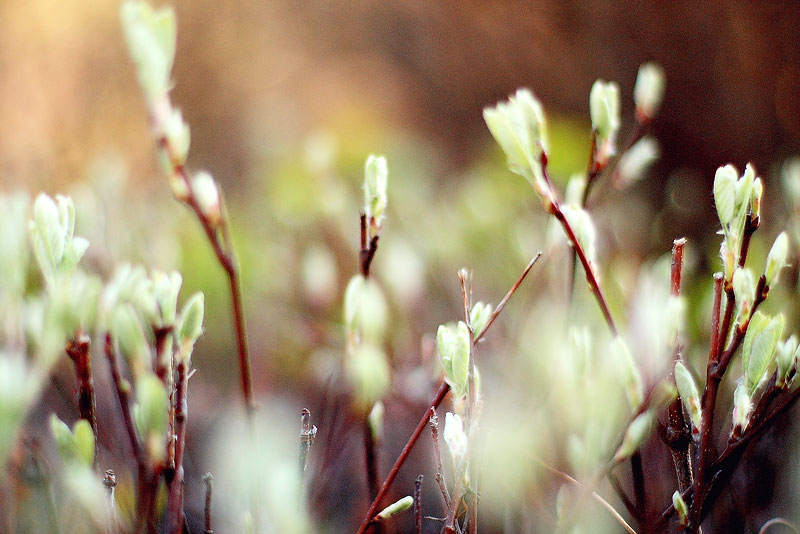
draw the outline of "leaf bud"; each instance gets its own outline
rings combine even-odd
[[[380,520],[385,520],[412,507],[414,501],[412,496],[405,496],[387,507],[377,514],[377,518]]]
[[[641,122],[649,122],[654,118],[658,111],[662,102],[665,86],[665,77],[663,68],[654,63],[646,63],[641,66],[638,73],[634,89],[634,100],[638,117]]]
[[[209,173],[204,171],[199,171],[192,180],[192,193],[205,219],[212,225],[216,225],[220,223],[221,219],[220,197],[217,183]]]
[[[777,282],[781,270],[786,266],[788,253],[789,241],[785,231],[779,234],[775,240],[768,254],[765,269],[766,286],[771,286]]]

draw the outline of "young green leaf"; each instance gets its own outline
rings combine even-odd
[[[620,125],[619,108],[619,86],[614,82],[606,82],[598,79],[593,85],[590,94],[590,112],[593,129],[596,133],[596,160],[603,167],[607,162],[609,157],[616,153],[616,137]]]
[[[167,7],[155,10],[144,1],[131,0],[122,4],[121,17],[129,52],[138,69],[139,81],[148,99],[152,100],[164,95],[168,92],[170,84],[169,80],[175,55],[176,41],[176,26],[174,10]]]
[[[77,451],[81,459],[87,467],[91,467],[94,461],[95,445],[95,439],[93,431],[89,422],[84,419],[79,419],[74,425],[72,431]]]
[[[775,240],[768,254],[766,263],[765,272],[766,284],[770,286],[777,282],[781,270],[786,266],[788,253],[789,241],[785,231],[779,234]]]
[[[782,334],[784,323],[783,315],[779,315],[771,319],[757,311],[751,319],[744,341],[742,354],[743,372],[748,393],[752,395],[765,377],[766,372],[773,360],[778,341]]]
[[[655,413],[651,410],[647,410],[639,415],[631,422],[626,431],[622,443],[614,455],[614,462],[618,463],[628,458],[636,452],[644,443],[648,439],[653,428],[653,424],[655,420]]]
[[[483,331],[492,313],[492,304],[485,304],[479,300],[473,307],[470,313],[470,322],[474,333],[476,337]]]
[[[508,101],[499,103],[494,107],[486,107],[483,113],[485,121],[491,133],[506,155],[510,170],[526,178],[533,186],[543,200],[549,200],[552,194],[544,176],[541,160],[548,148],[546,122],[542,105],[529,89],[519,89]]]
[[[692,430],[693,434],[698,434],[702,424],[702,412],[700,402],[700,396],[695,382],[690,372],[681,361],[676,362],[674,373],[676,385],[685,410],[689,414],[693,428]]]
[[[450,324],[440,326],[437,332],[437,344],[445,374],[445,379],[451,387],[453,394],[457,398],[463,396],[466,392],[469,368],[470,338],[468,329],[465,323],[461,321],[456,325]]]
[[[798,341],[795,335],[792,335],[784,341],[778,343],[776,350],[777,371],[776,384],[779,387],[786,387],[790,372],[792,371],[795,363],[795,353],[798,348]]]
[[[387,194],[388,172],[387,163],[385,157],[381,156],[370,155],[367,160],[365,165],[364,194],[364,212],[368,219],[375,219],[379,226],[387,205]]]
[[[356,401],[365,414],[372,406],[384,396],[390,385],[390,369],[384,352],[371,344],[362,344],[347,354],[345,362],[345,367],[350,383],[353,387]]]
[[[724,229],[733,220],[736,201],[736,185],[738,177],[738,172],[731,164],[717,169],[715,176],[713,189],[714,193],[714,198],[719,219]]]
[[[387,507],[377,514],[378,519],[385,520],[397,514],[409,509],[413,504],[413,497],[409,496],[405,496]]]
[[[688,517],[689,509],[680,492],[676,490],[673,494],[672,498],[673,506],[677,514],[680,525],[686,526],[688,523]]]
[[[749,422],[750,415],[753,407],[751,395],[748,391],[749,387],[740,379],[734,392],[734,399],[732,415],[732,433],[736,434],[740,434],[745,431]]]
[[[732,280],[732,284],[736,300],[738,316],[740,322],[746,321],[749,317],[755,298],[755,283],[752,273],[749,269],[737,267],[734,272]]]

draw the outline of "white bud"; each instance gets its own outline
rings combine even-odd
[[[445,424],[443,433],[443,437],[451,454],[454,466],[457,466],[466,460],[468,452],[468,439],[464,429],[463,421],[459,415],[447,412],[445,418]]]
[[[689,371],[682,362],[678,361],[675,366],[674,375],[677,388],[685,410],[689,414],[692,425],[692,435],[698,435],[702,424],[702,412],[700,404],[700,396],[694,379]]]
[[[732,432],[741,434],[747,427],[752,409],[752,399],[748,392],[748,389],[743,381],[739,381],[734,392],[734,399],[732,417]]]
[[[760,217],[760,213],[761,201],[763,194],[763,182],[759,176],[754,181],[753,185],[752,204],[752,209],[753,217]]]
[[[775,240],[770,250],[766,262],[765,271],[766,285],[770,286],[777,282],[781,270],[786,266],[789,242],[786,232],[784,231],[779,234]]]
[[[618,177],[616,185],[621,188],[626,186],[642,177],[645,170],[657,160],[660,156],[660,150],[657,142],[652,137],[644,137],[638,141],[626,152],[621,156],[618,168]]]
[[[614,82],[606,82],[598,79],[593,85],[590,94],[590,109],[593,129],[596,133],[596,160],[602,167],[606,164],[609,158],[616,153],[616,137],[620,125],[619,108],[619,86]]]
[[[130,55],[137,65],[139,81],[148,99],[152,100],[169,92],[169,80],[176,49],[176,25],[174,11],[170,8],[163,8],[155,10],[145,1],[126,1],[121,8],[122,23]]]
[[[614,456],[614,462],[618,463],[632,456],[645,442],[649,437],[652,430],[655,419],[654,414],[650,409],[635,418],[630,424],[627,429],[622,443]]]
[[[785,387],[788,381],[789,375],[793,370],[795,362],[795,354],[798,348],[798,341],[795,335],[792,335],[784,341],[778,343],[776,350],[777,371],[776,384],[779,387]]]
[[[717,169],[714,182],[714,197],[718,215],[723,228],[731,222],[734,216],[736,200],[736,186],[738,178],[738,172],[731,164]]]
[[[460,321],[457,325],[451,324],[439,326],[437,333],[437,344],[443,368],[445,372],[445,379],[450,386],[455,398],[460,398],[466,394],[469,368],[470,341],[469,330],[464,322]]]
[[[387,202],[387,193],[388,171],[386,159],[382,156],[369,155],[365,165],[364,196],[364,211],[368,219],[373,218],[380,224],[380,221],[383,217]]]
[[[734,272],[732,279],[733,290],[736,298],[737,311],[741,322],[745,321],[749,317],[755,298],[755,284],[753,276],[750,270],[746,268],[741,268],[737,267]]]
[[[371,433],[375,441],[379,441],[383,434],[383,428],[385,409],[383,402],[379,400],[373,405],[368,416],[368,421]]]
[[[653,119],[659,110],[663,97],[665,86],[665,77],[663,68],[654,63],[646,63],[640,67],[634,89],[634,100],[636,107],[637,113],[642,121],[649,121]]]
[[[163,119],[163,134],[169,147],[169,155],[172,159],[170,167],[177,165],[180,166],[185,164],[190,145],[190,129],[183,119],[181,111],[170,107],[169,111]]]
[[[219,224],[221,220],[221,213],[219,192],[218,187],[214,179],[208,172],[200,171],[194,177],[192,181],[192,192],[197,203],[204,217],[213,225]]]

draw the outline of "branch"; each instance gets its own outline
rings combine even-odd
[[[76,333],[74,340],[69,341],[66,346],[66,352],[74,364],[78,386],[78,403],[80,418],[89,422],[94,435],[95,450],[94,454],[93,467],[96,471],[98,467],[98,437],[95,393],[92,373],[90,353],[91,339],[80,331]]]
[[[451,502],[445,479],[444,479],[442,462],[440,448],[439,444],[438,419],[435,409],[431,408],[429,423],[431,430],[435,457],[436,465],[436,471],[435,478],[440,489],[446,509],[449,509]]]
[[[171,163],[172,173],[184,182],[187,193],[186,198],[179,199],[191,209],[200,223],[216,257],[218,262],[225,271],[229,281],[234,328],[237,344],[242,395],[250,419],[255,409],[253,394],[250,360],[241,291],[238,266],[227,226],[227,214],[222,205],[223,201],[220,191],[220,220],[216,221],[209,218],[199,205],[192,189],[188,174],[184,165],[177,163],[173,149],[165,135],[159,135],[156,139],[157,147]]]
[[[680,398],[676,397],[670,404],[668,411],[668,423],[666,429],[666,438],[671,454],[676,473],[678,488],[681,492],[693,484],[693,478],[691,456],[689,449],[691,442],[688,429],[684,418],[683,405]],[[671,269],[671,294],[675,297],[680,297],[682,277],[683,255],[686,239],[682,238],[673,242]],[[676,339],[674,362],[682,361],[682,353],[683,347],[679,339]]]
[[[607,300],[601,289],[596,275],[594,269],[569,222],[563,212],[557,199],[547,171],[547,158],[543,151],[542,156],[542,168],[545,179],[550,187],[551,193],[548,207],[548,211],[558,220],[567,235],[568,240],[571,247],[576,254],[585,272],[587,282],[597,301],[606,322],[613,336],[618,336],[618,331],[608,306]]]
[[[169,499],[168,503],[169,521],[169,533],[180,534],[183,529],[184,476],[183,461],[185,446],[186,421],[188,414],[187,392],[188,380],[185,358],[181,358],[177,365],[177,379],[175,395],[175,473],[169,485]]]
[[[206,491],[204,508],[204,512],[205,534],[213,534],[211,509],[213,484],[213,477],[210,473],[206,473],[203,477],[206,487]]]
[[[415,521],[415,534],[422,534],[422,516],[421,512],[422,506],[422,486],[423,476],[421,473],[415,481],[413,498],[414,500],[413,508]]]

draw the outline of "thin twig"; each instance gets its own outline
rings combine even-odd
[[[677,477],[678,489],[682,492],[693,483],[691,456],[689,449],[690,445],[690,435],[684,417],[682,400],[677,396],[670,404],[668,411],[668,421],[666,429],[666,435]],[[673,242],[671,269],[671,295],[679,298],[681,291],[683,256],[686,239],[681,237]],[[674,359],[676,363],[682,360],[683,347],[680,339],[675,339]],[[672,382],[676,381],[672,376]]]
[[[66,351],[73,363],[75,369],[78,386],[78,403],[80,418],[88,421],[93,432],[94,438],[94,450],[93,467],[96,471],[98,467],[98,436],[96,412],[96,404],[90,354],[91,338],[79,330],[74,339],[67,342]]]
[[[723,277],[721,273],[714,273],[714,297],[712,311],[712,316],[710,350],[708,360],[706,386],[701,400],[702,418],[700,433],[700,444],[698,453],[697,470],[695,481],[695,497],[692,502],[690,513],[690,522],[689,529],[695,529],[699,527],[700,506],[702,502],[704,482],[706,475],[707,464],[713,452],[713,431],[714,409],[720,379],[714,377],[713,371],[719,358],[720,318],[720,311],[723,288]]]
[[[445,479],[444,480],[443,470],[439,440],[438,417],[434,408],[431,407],[429,423],[431,429],[436,465],[436,473],[435,478],[440,489],[441,494],[443,498],[446,509],[449,509],[451,502]]]
[[[186,422],[188,415],[187,390],[188,382],[185,358],[181,358],[177,365],[177,378],[175,394],[175,471],[174,476],[169,485],[169,498],[168,502],[169,522],[169,533],[180,534],[183,528],[184,476],[183,461],[185,445]]]
[[[106,501],[109,524],[109,534],[118,534],[118,522],[116,510],[115,496],[116,478],[113,470],[106,470],[104,476],[103,481],[103,485],[106,491],[107,500]]]
[[[413,508],[415,523],[415,534],[422,534],[422,488],[423,476],[421,473],[415,481],[413,500],[414,498]]]
[[[577,255],[580,262],[584,269],[587,282],[597,301],[606,322],[613,336],[618,336],[618,330],[612,316],[605,296],[599,284],[594,268],[589,260],[570,223],[562,211],[547,170],[547,158],[543,151],[541,160],[544,177],[551,189],[550,201],[548,207],[549,212],[558,220],[567,235],[568,240],[571,247]]]
[[[255,409],[249,351],[242,300],[239,270],[232,242],[227,227],[227,216],[220,191],[220,221],[212,220],[206,215],[195,197],[187,171],[184,165],[178,163],[173,149],[165,135],[159,135],[156,139],[157,146],[171,163],[172,173],[183,181],[186,187],[187,195],[182,201],[194,212],[204,231],[220,266],[224,269],[228,277],[235,334],[237,343],[242,394],[250,420]]]
[[[530,271],[542,255],[541,250],[532,258],[520,276],[514,284],[508,291],[490,316],[486,324],[480,332],[476,334],[474,342],[477,343],[480,341],[502,311],[510,298],[514,294]]]
[[[304,407],[301,411],[300,449],[299,447],[299,467],[301,478],[306,470],[308,456],[309,452],[317,433],[317,427],[310,424],[311,411]]]
[[[205,502],[204,507],[204,516],[205,534],[213,534],[212,519],[211,508],[212,502],[213,480],[213,475],[209,472],[203,476],[203,480],[206,486]]]
[[[646,490],[642,460],[640,451],[636,451],[630,458],[634,492],[635,506],[638,512],[637,516],[640,520],[639,526],[643,528],[647,533],[648,515]]]
[[[375,441],[369,419],[368,414],[364,416],[362,425],[365,456],[365,463],[367,475],[367,481],[369,498],[373,499],[378,495],[379,487],[376,447]],[[382,528],[380,522],[374,525],[376,532],[381,532]]]
[[[591,490],[591,496],[606,509],[623,528],[630,534],[638,534],[625,520],[613,506],[601,496],[593,490]],[[537,461],[547,469],[553,473],[560,476],[580,489],[584,489],[584,486],[578,481],[570,475],[551,466],[538,457]]]

